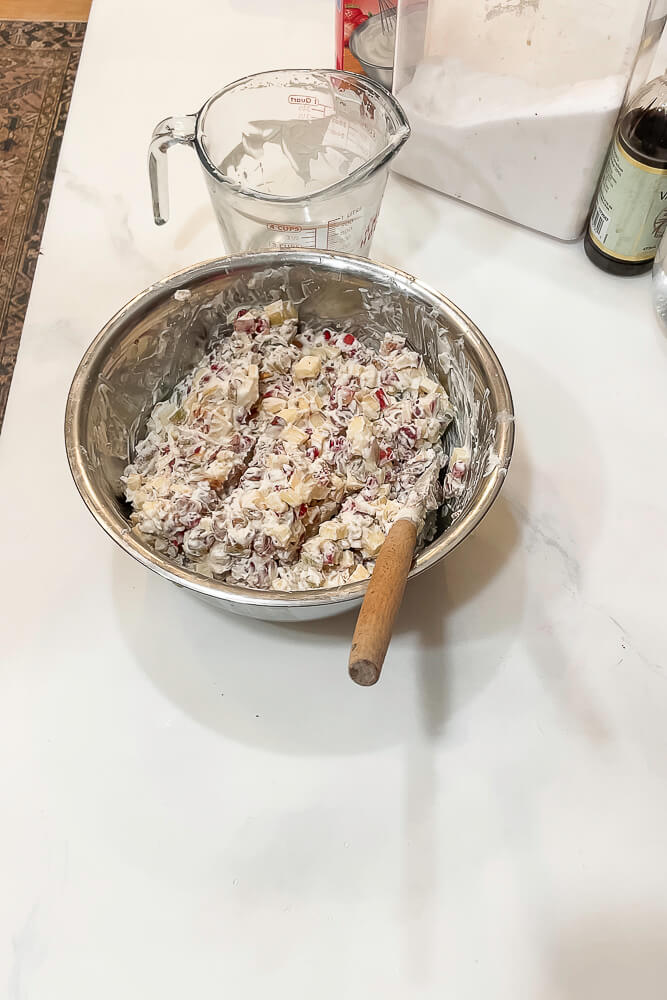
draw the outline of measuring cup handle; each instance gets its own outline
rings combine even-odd
[[[167,156],[168,149],[176,143],[190,145],[194,143],[196,132],[196,115],[190,115],[181,117],[170,117],[159,123],[154,130],[149,148],[148,161],[154,220],[158,226],[167,222],[169,218],[169,202]]]

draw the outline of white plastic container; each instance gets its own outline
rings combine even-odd
[[[648,0],[484,0],[400,0],[393,88],[411,123],[412,139],[396,160],[396,171],[420,182],[509,219],[566,241],[581,235],[604,158],[644,34]],[[659,35],[654,23],[649,41],[653,44]]]

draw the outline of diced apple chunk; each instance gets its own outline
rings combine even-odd
[[[304,443],[308,440],[308,435],[293,424],[285,427],[280,436],[282,440],[298,446]]]
[[[264,397],[262,400],[262,408],[268,412],[274,414],[278,414],[284,407],[285,400],[278,397]]]
[[[292,368],[292,373],[294,378],[302,379],[313,378],[320,374],[321,366],[321,358],[314,355],[306,355],[295,362]]]
[[[293,424],[302,416],[301,411],[295,407],[287,407],[279,411],[278,416],[288,424]]]
[[[267,305],[264,311],[269,320],[271,326],[281,325],[287,319],[292,318],[296,318],[296,311],[292,303],[282,300],[277,300]]]

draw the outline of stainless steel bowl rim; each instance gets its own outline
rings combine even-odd
[[[357,50],[358,38],[363,32],[374,17],[379,17],[379,14],[371,15],[364,21],[355,27],[351,33],[348,45],[354,57],[362,64],[380,70],[393,71],[394,67],[394,63],[386,65],[375,63],[359,54]]]
[[[291,262],[315,267],[324,264],[343,273],[386,280],[389,275],[399,290],[409,294],[417,287],[421,297],[441,312],[454,313],[464,325],[487,369],[495,375],[496,410],[507,415],[497,426],[496,451],[499,463],[486,477],[481,493],[473,507],[462,514],[446,531],[419,554],[407,579],[412,579],[433,566],[456,547],[481,521],[490,508],[503,483],[511,457],[514,443],[514,411],[511,393],[502,365],[487,340],[469,317],[444,295],[407,272],[357,256],[329,251],[294,250],[245,252],[210,259],[180,270],[152,284],[129,301],[109,320],[87,349],[75,373],[68,395],[65,416],[65,444],[70,471],[82,499],[101,527],[117,544],[147,568],[178,585],[209,598],[226,600],[240,605],[277,608],[312,608],[340,603],[353,603],[362,599],[367,587],[367,580],[338,587],[297,592],[261,591],[212,580],[183,568],[140,544],[129,526],[121,533],[117,532],[105,504],[99,498],[88,473],[80,432],[80,405],[89,370],[105,355],[106,347],[137,315],[188,284],[242,267],[282,267]]]

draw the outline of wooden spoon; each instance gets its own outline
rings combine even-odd
[[[411,520],[402,518],[395,521],[389,531],[376,560],[375,565],[356,624],[349,661],[349,675],[358,685],[371,686],[378,681],[391,637],[396,615],[401,603],[416,544],[416,524]]]
[[[358,685],[367,686],[375,684],[379,678],[392,633],[395,618],[401,603],[416,544],[417,524],[422,523],[428,500],[433,505],[438,504],[440,497],[439,479],[440,463],[433,460],[420,475],[402,510],[391,527],[377,557],[355,628],[348,667],[350,676]]]

